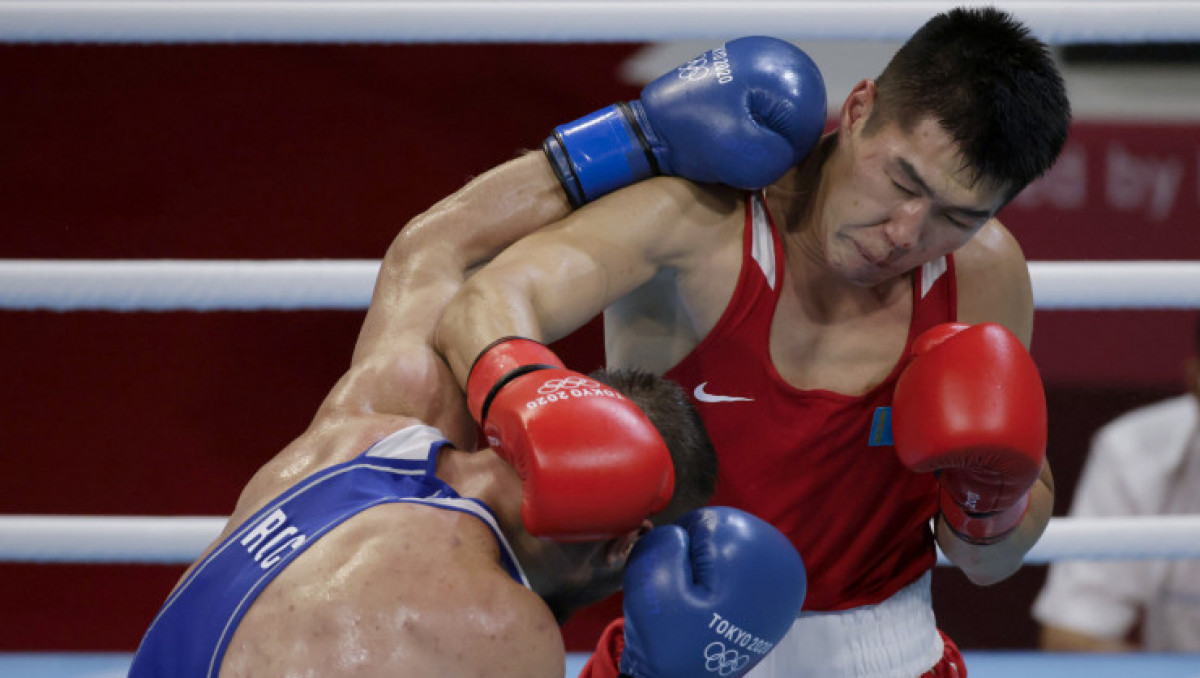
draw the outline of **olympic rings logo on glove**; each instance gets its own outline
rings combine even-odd
[[[594,386],[595,382],[583,377],[572,376],[561,378],[548,380],[539,387],[537,392],[542,395],[546,395],[569,389],[578,389],[589,386]]]
[[[710,70],[707,65],[707,53],[692,60],[677,68],[678,78],[689,81],[694,81],[704,79],[710,74]]]
[[[733,649],[726,649],[725,645],[717,640],[707,645],[702,653],[706,660],[705,667],[707,671],[716,673],[721,676],[728,676],[746,667],[750,660],[749,655],[742,654]]]

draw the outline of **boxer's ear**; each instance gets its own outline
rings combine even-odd
[[[654,525],[650,520],[646,519],[636,528],[611,541],[606,551],[606,565],[613,568],[623,567],[637,542],[643,536],[653,529]]]
[[[864,79],[858,83],[844,101],[839,114],[841,128],[848,134],[855,132],[855,124],[864,124],[873,110],[877,96],[877,90],[875,82],[869,79]]]

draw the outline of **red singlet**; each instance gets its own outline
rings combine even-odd
[[[688,356],[665,374],[689,391],[720,456],[720,480],[712,504],[738,507],[766,519],[790,537],[807,565],[809,584],[804,610],[829,611],[880,603],[935,565],[935,549],[929,522],[937,511],[937,482],[932,474],[914,474],[900,464],[889,439],[892,393],[914,337],[931,326],[956,320],[956,291],[953,258],[948,256],[913,271],[913,314],[904,356],[882,383],[863,396],[850,396],[823,390],[799,390],[780,378],[769,357],[770,327],[784,276],[782,243],[760,194],[747,195],[743,262],[735,293],[716,326]]]

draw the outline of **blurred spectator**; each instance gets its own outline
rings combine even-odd
[[[1033,615],[1041,625],[1041,648],[1053,651],[1200,651],[1200,561],[1189,559],[1163,561],[1066,561],[1050,566],[1047,583],[1034,604]],[[1144,516],[1170,514],[1200,514],[1200,327],[1197,323],[1195,352],[1185,365],[1190,393],[1130,411],[1102,427],[1095,435],[1069,515],[1084,517]]]

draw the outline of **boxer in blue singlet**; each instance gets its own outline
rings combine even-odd
[[[500,566],[513,580],[528,588],[529,584],[489,507],[478,499],[464,498],[435,475],[440,450],[449,443],[438,430],[417,423],[393,433],[354,459],[322,469],[301,481],[257,511],[197,564],[175,589],[152,624],[134,662],[131,676],[179,675],[181,666],[197,670],[196,675],[217,675],[231,637],[257,595],[306,548],[351,517],[382,504],[399,503],[463,512],[479,519],[491,531],[498,545]]]
[[[132,665],[131,678],[266,675],[453,675],[469,673],[561,676],[565,654],[557,623],[575,607],[618,590],[624,560],[645,526],[608,540],[563,544],[531,536],[521,524],[522,481],[510,464],[489,449],[474,451],[475,429],[454,378],[431,347],[436,320],[469,271],[538,225],[525,220],[472,219],[440,204],[402,229],[385,258],[349,370],[334,387],[307,430],[252,476],[221,536],[184,575],[145,634]],[[681,473],[673,503],[655,519],[672,520],[706,502],[712,477]],[[460,192],[473,195],[530,190],[493,171],[473,181]],[[715,464],[705,438],[686,462]],[[544,171],[532,155],[515,161],[519,175]],[[559,191],[555,181],[547,176],[546,191]]]
[[[724,542],[714,536],[729,514],[711,514],[687,527],[652,527],[696,512],[711,494],[716,459],[697,417],[676,385],[640,373],[592,375],[642,408],[671,452],[675,488],[667,507],[629,530],[601,539],[565,542],[532,536],[523,523],[523,498],[534,486],[492,448],[475,451],[475,428],[453,375],[431,345],[439,314],[470,271],[540,224],[528,218],[531,204],[553,202],[539,218],[546,224],[569,209],[554,178],[536,156],[526,155],[472,181],[457,194],[468,204],[488,206],[488,215],[465,214],[454,200],[445,201],[406,225],[388,250],[349,369],[326,397],[309,428],[249,479],[222,534],[185,573],[146,632],[133,661],[130,678],[316,675],[327,677],[377,675],[434,676],[475,675],[562,678],[565,653],[558,625],[575,609],[619,590],[627,558],[639,539],[639,563],[651,563],[645,582],[679,580],[695,586],[691,559],[708,545],[737,542],[754,562],[769,560],[744,529]],[[694,621],[711,622],[715,597],[682,603]],[[732,594],[736,567],[712,559],[706,570],[725,579]],[[677,539],[641,540],[673,529],[691,541]],[[643,673],[646,678],[672,678],[692,670]],[[651,591],[656,613],[670,600]],[[501,206],[486,198],[504,193],[510,197]],[[622,488],[613,488],[613,503],[620,503]],[[761,574],[748,581],[761,588]]]

